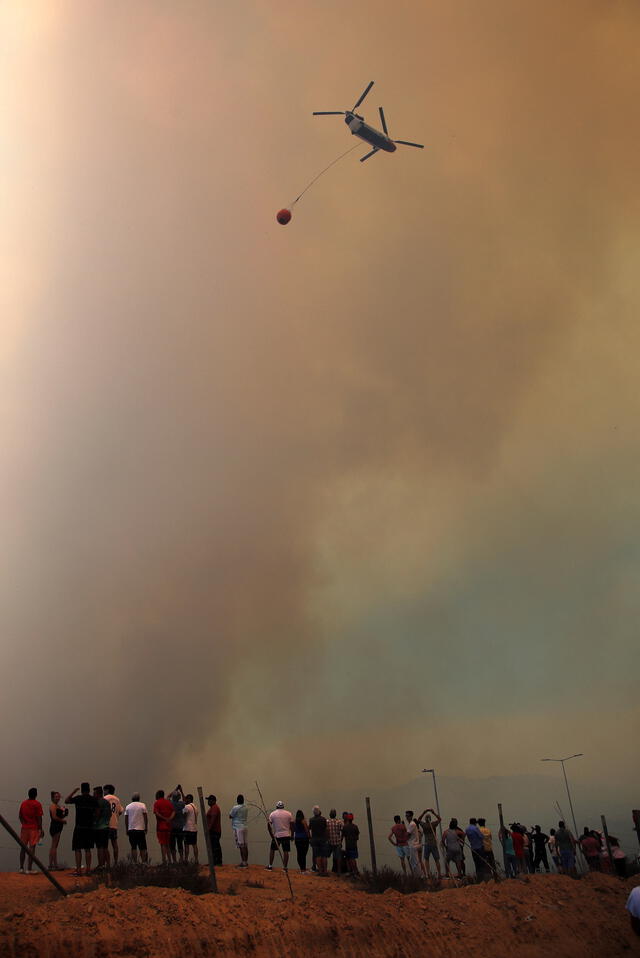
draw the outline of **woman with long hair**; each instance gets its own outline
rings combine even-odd
[[[296,849],[298,865],[301,873],[304,874],[307,872],[306,864],[309,847],[310,831],[303,811],[299,809],[296,813],[295,820],[293,824],[294,838]]]
[[[57,791],[51,791],[51,803],[49,807],[50,821],[49,833],[51,838],[51,845],[49,853],[49,870],[56,870],[59,868],[57,860],[57,851],[60,838],[63,828],[66,824],[66,818],[68,814],[68,809],[60,805],[61,799],[61,793]]]

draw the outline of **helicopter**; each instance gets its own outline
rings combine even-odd
[[[352,134],[357,136],[374,148],[359,160],[363,162],[381,150],[392,153],[396,150],[396,143],[423,149],[425,145],[403,140],[392,140],[389,136],[384,113],[382,107],[378,107],[384,134],[364,121],[364,117],[355,112],[373,87],[375,81],[371,81],[366,88],[351,110],[341,111],[314,111],[312,115],[343,115],[346,123]]]

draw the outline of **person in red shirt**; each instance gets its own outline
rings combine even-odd
[[[35,787],[28,790],[28,798],[21,803],[19,811],[19,818],[21,825],[20,839],[24,845],[28,846],[31,855],[35,854],[35,848],[43,835],[42,825],[43,811],[41,803],[37,799],[37,790]],[[25,873],[24,865],[27,852],[24,847],[20,850],[20,873]],[[33,874],[33,858],[29,857],[26,873]]]
[[[169,851],[171,832],[171,822],[175,815],[175,810],[171,801],[165,798],[164,790],[157,790],[156,797],[153,808],[153,812],[156,817],[157,823],[157,836],[161,851],[163,865],[169,863]]]
[[[388,841],[396,848],[396,852],[399,857],[403,874],[406,874],[406,861],[409,857],[408,836],[407,829],[399,815],[394,815],[394,823],[388,836]]]
[[[214,866],[222,866],[222,855],[220,843],[221,835],[221,812],[215,795],[212,794],[207,797],[208,805],[209,806],[206,813],[207,825],[210,837],[213,856],[213,862]]]
[[[515,823],[510,826],[511,830],[515,856],[516,860],[516,870],[517,874],[524,874],[527,870],[525,856],[525,851],[524,836],[520,826]]]
[[[585,856],[590,871],[601,871],[600,860],[600,856],[601,842],[597,839],[592,831],[588,827],[584,827],[584,831],[583,835],[579,840],[580,845]]]

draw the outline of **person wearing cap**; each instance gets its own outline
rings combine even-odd
[[[207,823],[211,844],[214,866],[221,866],[223,862],[220,842],[221,838],[221,811],[217,803],[216,795],[211,794],[207,796],[208,808],[206,814]]]
[[[240,853],[241,859],[239,867],[248,867],[248,807],[242,794],[238,794],[237,798],[237,802],[230,811],[229,815],[236,845]]]
[[[280,846],[283,859],[283,869],[287,871],[290,849],[290,845],[293,826],[293,817],[290,811],[286,810],[282,801],[278,801],[275,806],[275,810],[271,812],[268,819],[269,825],[269,832],[272,838],[270,850],[268,870],[272,870],[275,853]]]

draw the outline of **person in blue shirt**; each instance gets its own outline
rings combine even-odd
[[[477,877],[481,878],[485,869],[485,864],[483,854],[484,838],[477,824],[477,819],[473,817],[469,819],[469,824],[465,830],[466,837],[472,852],[472,856]]]

